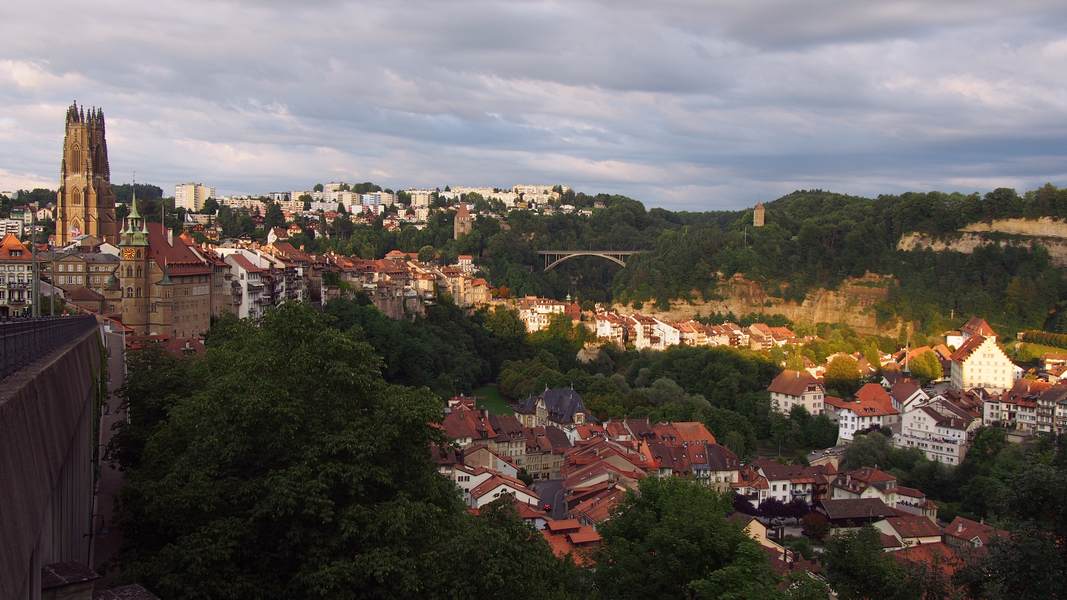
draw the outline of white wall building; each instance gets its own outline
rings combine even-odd
[[[193,212],[199,212],[208,198],[215,197],[216,193],[215,188],[199,183],[183,183],[175,186],[175,206],[180,207]]]
[[[951,386],[959,390],[978,388],[999,391],[1010,389],[1015,381],[1016,367],[996,343],[996,338],[977,335],[971,337],[952,354],[951,367]]]
[[[787,370],[781,372],[771,383],[768,387],[772,410],[788,416],[795,406],[802,406],[813,416],[822,414],[824,410],[825,389],[823,383],[805,371]]]

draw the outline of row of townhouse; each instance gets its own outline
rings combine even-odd
[[[570,301],[562,301],[534,296],[527,296],[502,303],[516,310],[528,333],[533,333],[547,329],[552,321],[560,315],[566,315],[574,324],[581,319],[581,310],[578,304]]]
[[[757,349],[765,349],[796,342],[797,336],[786,327],[772,327],[759,323],[744,327],[734,323],[706,324],[692,319],[680,322],[668,322],[651,315],[636,313],[625,316],[613,311],[599,311],[594,315],[596,338],[622,346],[632,344],[635,348],[661,350],[677,345],[696,346],[727,346]]]
[[[956,466],[961,463],[976,430],[983,422],[982,408],[989,411],[991,404],[982,400],[987,397],[978,391],[964,392],[949,390],[931,397],[916,381],[909,378],[895,378],[888,390],[880,384],[867,383],[850,400],[827,395],[823,382],[806,371],[783,370],[768,387],[772,411],[788,415],[794,407],[803,407],[812,415],[824,414],[838,425],[838,438],[841,443],[849,443],[857,433],[875,429],[890,429],[893,433],[893,443],[899,447],[920,449],[930,460]]]
[[[408,253],[392,250],[382,259],[361,259],[332,254],[327,254],[326,259],[331,268],[338,273],[340,280],[367,294],[379,309],[392,318],[402,318],[408,315],[422,313],[425,305],[435,302],[439,297],[446,296],[460,308],[471,309],[488,305],[491,301],[491,290],[487,280],[478,276],[470,256],[462,256],[455,265],[438,266],[420,261],[416,253]],[[323,300],[327,300],[341,292],[335,287]]]

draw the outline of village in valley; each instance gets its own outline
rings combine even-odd
[[[493,281],[479,254],[389,248],[376,257],[309,249],[310,241],[335,239],[346,228],[416,232],[448,222],[451,244],[470,239],[476,222],[504,230],[517,214],[587,218],[606,207],[604,199],[583,208],[567,203],[575,192],[562,185],[390,190],[367,184],[330,183],[311,190],[216,198],[213,188],[199,184],[177,185],[173,202],[138,200],[136,185],[118,217],[103,140],[103,112],[74,105],[68,110],[62,186],[53,201],[23,202],[12,192],[0,257],[0,309],[8,317],[48,314],[91,315],[132,352],[156,348],[184,361],[206,355],[213,324],[231,317],[257,325],[282,306],[300,304],[334,315],[367,306],[389,321],[422,328],[441,306],[498,334],[490,320],[516,324],[510,339],[543,345],[504,360],[498,381],[474,381],[482,387],[437,379],[435,385],[459,391],[446,399],[431,427],[443,438],[429,450],[439,476],[452,482],[468,513],[477,517],[490,506],[509,505],[559,558],[593,571],[602,557],[603,529],[641,491],[644,480],[685,479],[730,501],[729,521],[759,545],[785,590],[805,582],[832,589],[824,558],[831,540],[874,528],[878,549],[906,570],[931,569],[950,579],[1010,531],[968,516],[967,499],[944,499],[944,490],[916,486],[923,468],[932,482],[948,481],[982,435],[998,435],[1002,447],[1032,448],[1067,433],[1067,352],[1051,348],[1020,361],[1020,339],[1007,343],[980,314],[959,321],[959,329],[913,338],[907,327],[892,335],[861,336],[841,325],[793,322],[770,311],[740,316],[718,313],[675,320],[642,304],[515,294]],[[725,412],[648,366],[665,357],[696,357],[701,361],[751,361],[772,375]],[[633,410],[609,404],[627,395],[654,395],[656,389],[670,397]],[[219,210],[246,221],[250,231],[227,237]],[[757,230],[773,219],[761,203],[745,216]],[[554,249],[545,256],[546,271],[571,256]],[[634,251],[599,252],[623,267]],[[404,372],[409,356],[387,359],[389,372]],[[705,406],[672,414],[670,403]],[[729,374],[714,385],[738,387]],[[696,375],[674,367],[674,380]],[[508,369],[520,383],[503,383]],[[83,156],[80,141],[88,141],[91,155]],[[624,360],[645,366],[626,369]]]

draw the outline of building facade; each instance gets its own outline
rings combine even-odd
[[[32,257],[29,249],[19,241],[18,237],[8,232],[0,241],[0,316],[6,317],[28,315],[32,306]]]
[[[996,338],[975,335],[967,339],[951,356],[951,384],[953,388],[960,390],[979,388],[995,391],[1003,391],[1011,388],[1015,378],[1015,365],[1000,348],[996,342]]]
[[[199,183],[183,183],[175,186],[175,208],[180,207],[192,212],[199,212],[208,198],[215,197],[216,193],[215,188]]]

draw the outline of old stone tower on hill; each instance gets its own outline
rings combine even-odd
[[[753,227],[763,227],[765,223],[765,209],[763,203],[757,203],[754,209],[753,214]]]
[[[66,116],[66,128],[60,172],[60,182],[57,197],[56,245],[64,245],[80,235],[88,234],[113,244],[117,243],[118,230],[115,213],[115,197],[110,185],[110,175],[105,134],[104,116],[101,109],[91,108],[86,115],[84,107],[80,108],[74,103],[68,110]]]

